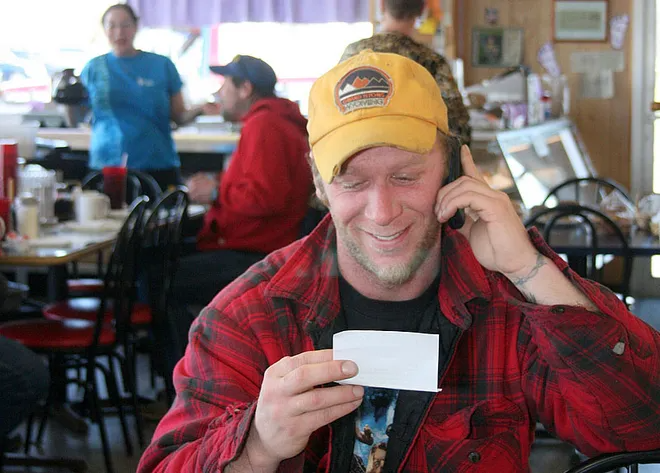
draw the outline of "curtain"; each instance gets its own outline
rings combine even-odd
[[[157,0],[128,0],[140,18],[140,25],[150,27],[201,27],[219,23],[240,22],[278,22],[291,23],[364,22],[369,21],[369,2],[365,0]]]

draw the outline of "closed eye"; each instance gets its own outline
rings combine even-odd
[[[340,184],[342,188],[342,189],[349,190],[354,190],[359,188],[364,182],[365,181],[342,181]]]
[[[418,178],[418,176],[406,175],[394,175],[393,174],[392,179],[398,183],[405,184],[409,184],[417,182]]]

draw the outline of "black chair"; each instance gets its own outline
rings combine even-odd
[[[588,460],[570,469],[565,473],[608,473],[619,469],[624,468],[633,473],[639,472],[638,465],[643,464],[660,464],[660,450],[651,450],[653,451],[629,452],[602,455]]]
[[[158,200],[162,194],[162,190],[154,178],[148,174],[128,168],[127,177],[126,202],[129,204],[142,195],[146,196],[153,202]],[[92,171],[86,175],[81,184],[82,189],[88,189],[97,190],[102,192],[103,184],[103,175],[101,171]]]
[[[175,189],[165,194],[147,213],[142,230],[140,262],[144,277],[140,281],[146,283],[148,304],[151,315],[150,329],[152,345],[151,349],[152,373],[154,367],[163,375],[169,404],[174,400],[174,387],[165,365],[165,360],[182,355],[185,348],[185,342],[177,338],[175,314],[171,311],[172,284],[176,271],[183,244],[183,227],[189,203],[188,194],[181,189]]]
[[[581,275],[605,285],[615,292],[621,295],[624,302],[630,294],[630,282],[633,260],[628,243],[628,239],[619,226],[605,214],[593,208],[574,204],[560,204],[556,207],[543,209],[530,217],[525,223],[526,227],[536,226],[542,231],[544,238],[549,245],[559,253],[566,252],[572,268]],[[623,268],[619,282],[606,281],[604,277],[604,266],[602,257],[614,254],[622,260]],[[603,246],[604,240],[608,243],[607,248]],[[575,254],[568,254],[575,247]]]
[[[140,231],[148,200],[144,197],[136,200],[117,237],[104,278],[104,290],[98,306],[91,317],[87,318],[88,313],[70,306],[70,300],[48,305],[43,309],[44,319],[34,319],[11,322],[0,325],[0,333],[19,342],[37,352],[47,355],[51,362],[51,383],[58,373],[52,370],[56,357],[61,358],[60,367],[84,370],[84,377],[64,382],[74,382],[84,387],[84,403],[85,413],[98,423],[107,473],[113,472],[110,447],[105,427],[104,414],[100,401],[99,389],[95,374],[98,369],[104,376],[111,402],[117,408],[127,454],[131,455],[133,450],[125,417],[123,401],[120,397],[115,373],[113,367],[113,359],[120,359],[124,380],[129,380],[128,385],[139,436],[142,441],[142,430],[140,412],[138,407],[135,386],[129,383],[135,378],[132,372],[132,361],[119,354],[119,347],[127,351],[130,319],[135,296],[135,279]],[[37,441],[42,437],[48,412],[48,403],[40,426]],[[31,442],[31,422],[29,422],[26,443],[26,454]],[[107,357],[107,366],[99,362],[102,357]]]
[[[598,207],[604,198],[613,191],[620,193],[624,200],[633,205],[634,204],[627,191],[623,186],[613,180],[607,178],[593,177],[588,177],[584,178],[572,178],[556,186],[550,190],[541,205],[545,206],[554,199],[560,203],[563,201],[570,201],[577,204],[592,207]]]

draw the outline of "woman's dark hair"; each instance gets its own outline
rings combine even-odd
[[[118,3],[111,6],[107,8],[105,12],[103,13],[101,21],[102,25],[105,25],[105,21],[106,17],[112,10],[117,9],[121,9],[125,11],[131,18],[137,27],[139,19],[132,7],[126,4],[122,3]]]

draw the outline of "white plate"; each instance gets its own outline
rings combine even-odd
[[[123,221],[110,219],[105,219],[101,220],[96,220],[82,223],[73,221],[66,223],[66,228],[71,231],[86,233],[102,233],[114,231],[118,231],[121,227]]]
[[[127,208],[125,209],[120,209],[110,210],[108,216],[109,219],[113,219],[122,220],[126,219],[130,211],[131,210]]]

